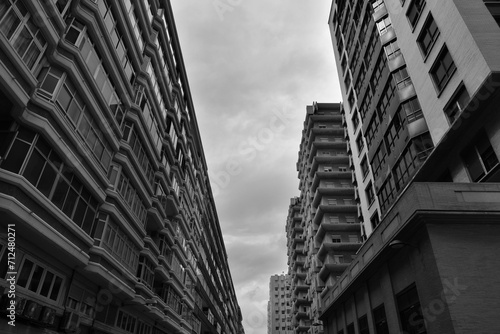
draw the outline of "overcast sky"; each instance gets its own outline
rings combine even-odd
[[[285,225],[290,198],[299,195],[296,165],[306,106],[314,102],[340,102],[341,98],[331,41],[327,23],[331,0],[306,1],[302,0],[171,0],[207,161],[218,212],[238,301],[242,309],[246,334],[267,334],[267,302],[269,298],[269,280],[271,275],[287,272]]]

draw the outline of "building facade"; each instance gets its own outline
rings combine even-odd
[[[498,266],[499,209],[498,185],[500,165],[500,117],[496,111],[500,96],[500,48],[499,3],[494,1],[430,0],[401,0],[351,1],[333,0],[329,22],[345,105],[345,123],[350,141],[356,179],[360,194],[364,229],[367,238],[355,259],[333,286],[328,287],[322,296],[321,318],[328,334],[349,333],[491,333],[497,330],[495,311],[496,305]]]
[[[0,333],[31,333],[40,329],[53,333],[242,333],[242,316],[237,302],[208,176],[207,168],[170,2],[154,0],[38,0],[34,1],[6,0],[0,4],[0,209],[2,231],[0,239],[0,286],[3,290]],[[12,299],[16,309],[6,313],[15,317],[15,328],[4,314]],[[13,276],[15,280],[15,297],[10,294]],[[15,232],[15,243],[7,230]]]
[[[268,318],[268,334],[293,334],[291,318],[291,281],[289,275],[282,274],[280,275],[275,275],[271,276],[269,286]]]
[[[323,329],[319,321],[321,296],[326,286],[333,285],[352,260],[361,244],[360,227],[350,165],[342,120],[342,108],[341,104],[315,103],[307,108],[297,164],[299,183],[300,197],[291,199],[286,225],[289,272],[292,284],[292,316],[295,333],[322,333]]]

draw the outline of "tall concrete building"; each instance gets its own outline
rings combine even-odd
[[[149,334],[172,333],[242,333],[242,318],[235,294],[226,253],[208,177],[207,168],[170,2],[155,0],[34,0],[3,0],[0,5],[0,221],[0,286],[2,291],[0,333],[130,333]],[[15,309],[6,311],[15,300]]]
[[[300,197],[291,199],[286,225],[289,272],[292,284],[292,309],[294,333],[322,333],[323,329],[319,321],[321,306],[319,302],[325,287],[333,285],[352,260],[361,243],[358,210],[355,199],[355,189],[352,183],[352,176],[342,120],[342,108],[341,104],[315,103],[307,108],[297,164],[299,183]]]
[[[293,334],[291,318],[291,280],[289,275],[285,274],[275,275],[271,276],[269,286],[268,318],[268,334]]]
[[[500,97],[500,51],[499,2],[478,0],[397,0],[355,1],[333,0],[329,21],[344,101],[345,125],[350,142],[366,240],[355,258],[334,285],[327,287],[321,297],[321,319],[328,334],[350,333],[493,333],[497,331],[499,259],[500,213],[499,159],[500,153],[500,116],[497,111]]]

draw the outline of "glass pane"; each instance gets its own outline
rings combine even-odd
[[[43,273],[44,269],[41,267],[37,265],[36,264],[28,289],[34,292],[37,292],[39,284],[40,284],[41,277]]]
[[[6,39],[10,39],[20,23],[20,21],[16,14],[14,13],[12,9],[10,9],[10,10],[6,15],[4,19],[0,22],[0,31],[8,38]]]
[[[53,300],[57,300],[58,295],[61,288],[62,283],[62,279],[61,278],[56,276],[56,278],[53,286],[52,291],[49,298]]]
[[[72,218],[73,211],[75,206],[77,202],[78,196],[74,189],[70,188],[67,195],[63,208],[63,212],[70,218]]]
[[[81,226],[81,224],[84,219],[86,210],[86,203],[80,198],[78,202],[78,204],[75,211],[73,221],[79,226]]]
[[[66,197],[69,187],[68,183],[61,177],[60,177],[56,188],[52,197],[52,202],[61,210],[64,203],[64,200]]]
[[[64,112],[66,112],[68,108],[72,98],[72,96],[67,86],[68,85],[63,85],[63,86],[60,91],[57,98],[57,101]]]
[[[54,168],[50,163],[46,163],[45,167],[38,184],[37,189],[41,191],[44,196],[49,197],[51,191],[53,187],[57,174],[57,173]]]
[[[17,284],[18,285],[22,287],[26,287],[29,276],[33,267],[33,263],[29,260],[27,258],[24,262],[23,267],[18,277]]]
[[[29,48],[25,54],[23,58],[23,60],[29,69],[31,70],[39,57],[41,53],[41,51],[36,44],[37,43],[32,43]]]
[[[56,77],[50,73],[46,76],[46,77],[41,87],[43,90],[49,93],[53,94],[56,87],[58,83],[59,79],[59,77]]]
[[[16,140],[13,145],[5,161],[2,162],[1,167],[3,169],[10,171],[14,173],[19,173],[21,167],[24,161],[30,146],[26,143]]]
[[[69,119],[73,122],[74,125],[78,124],[78,121],[80,117],[82,111],[76,102],[76,100],[73,100],[70,105],[67,111],[67,115]]]
[[[36,185],[44,165],[45,164],[45,160],[43,156],[36,150],[34,150],[29,160],[23,173],[23,175],[28,181],[34,185]]]
[[[28,27],[24,27],[21,31],[19,35],[12,41],[12,44],[14,48],[19,55],[19,56],[23,57],[23,56],[29,45],[32,41],[32,37],[30,33],[27,28]]]
[[[47,272],[44,279],[42,287],[40,291],[40,295],[47,297],[48,297],[49,292],[54,276],[55,275],[50,272]]]

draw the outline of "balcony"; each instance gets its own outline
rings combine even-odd
[[[314,217],[313,222],[315,225],[320,225],[320,224],[323,219],[325,213],[356,213],[357,211],[357,205],[354,204],[350,205],[342,204],[344,205],[319,205],[317,209],[317,211]]]
[[[333,223],[328,221],[325,217],[321,223],[317,232],[315,236],[315,241],[319,243],[323,241],[324,236],[328,233],[337,232],[360,232],[360,225],[355,223]]]
[[[313,200],[312,204],[315,208],[319,206],[323,196],[344,196],[347,198],[353,198],[354,196],[354,189],[351,187],[347,188],[338,186],[336,187],[331,187],[321,186],[316,189]]]
[[[362,244],[361,242],[341,242],[323,241],[319,250],[318,254],[318,258],[323,262],[326,256],[329,252],[337,253],[344,252],[352,252],[354,255]]]

